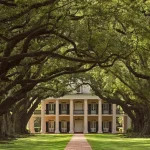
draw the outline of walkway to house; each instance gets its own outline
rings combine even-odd
[[[65,150],[92,150],[91,146],[89,144],[84,136],[84,134],[74,134],[72,138],[66,147]]]

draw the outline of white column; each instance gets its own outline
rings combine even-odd
[[[74,133],[73,126],[73,99],[70,99],[70,129],[69,133]]]
[[[34,126],[34,119],[35,118],[31,117],[29,123],[30,121],[29,126],[30,126],[29,129],[30,127],[30,132],[33,133],[35,133]]]
[[[87,110],[87,99],[84,99],[84,132],[85,134],[88,133],[87,127],[88,123],[88,119]]]
[[[46,131],[46,127],[45,116],[45,111],[46,105],[44,100],[41,100],[41,132],[43,135]]]
[[[55,133],[60,133],[59,128],[59,101],[60,100],[56,99],[56,108],[55,121]]]
[[[130,128],[131,128],[131,119],[128,115],[127,117],[127,129]]]
[[[102,130],[102,100],[100,98],[98,101],[98,133],[103,133]]]
[[[30,130],[30,119],[27,124],[27,129]]]
[[[113,120],[112,129],[112,133],[116,133],[116,104],[113,104]]]
[[[124,114],[122,117],[122,133],[125,133],[125,125]]]

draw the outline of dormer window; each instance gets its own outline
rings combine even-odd
[[[78,86],[76,90],[78,94],[83,93],[83,88],[84,87],[80,86],[79,87]]]

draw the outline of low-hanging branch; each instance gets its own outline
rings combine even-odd
[[[126,63],[126,66],[131,73],[136,77],[143,79],[150,80],[150,76],[148,75],[143,74],[135,71],[129,64],[130,63]]]

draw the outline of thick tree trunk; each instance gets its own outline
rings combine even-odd
[[[14,123],[13,123],[11,114],[9,112],[6,114],[2,114],[4,115],[0,116],[0,136],[2,139],[10,137],[15,137],[13,136],[15,132],[14,127]]]
[[[150,112],[147,111],[149,110],[145,110],[146,113],[140,113],[136,114],[136,119],[134,120],[132,120],[133,126],[133,132],[136,132],[138,136],[150,135]]]
[[[13,138],[17,136],[15,135],[25,134],[29,133],[28,132],[26,128],[28,122],[28,118],[25,116],[28,114],[24,114],[24,118],[22,115],[21,118],[16,115],[13,114],[12,116],[10,113],[6,113],[8,114],[5,114],[1,116],[0,117],[0,139],[5,139],[10,137]]]
[[[136,118],[136,120],[132,120],[132,126],[133,132],[139,133],[142,129],[143,127],[142,123],[143,124],[140,119]]]
[[[142,130],[140,132],[141,135],[150,135],[150,115],[149,115],[145,118],[144,122],[144,125]]]
[[[4,115],[3,115],[1,116],[0,117],[0,139],[2,139],[6,138],[6,129],[4,127],[6,126],[6,122],[4,118]]]
[[[28,121],[27,113],[22,114],[24,115],[19,115],[22,113],[18,114],[20,113],[16,114],[12,114],[8,112],[8,113],[1,116],[0,117],[0,138],[3,139],[10,137],[12,138],[19,134],[26,134],[28,133],[26,129],[26,128]]]
[[[15,122],[15,132],[18,134],[28,134],[28,132],[26,128],[28,121],[27,117],[25,116],[27,115],[25,112],[25,114],[20,117],[19,118],[21,119],[16,119]]]

